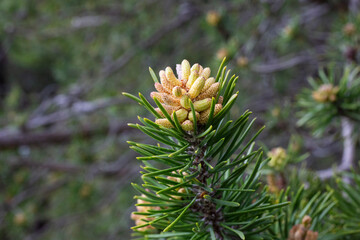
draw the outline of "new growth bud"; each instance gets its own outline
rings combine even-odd
[[[175,112],[176,116],[180,123],[186,120],[188,115],[188,111],[185,110],[185,109],[181,109]]]
[[[188,119],[192,122],[194,122],[193,114],[191,110],[188,115]],[[197,112],[195,112],[195,115],[197,122],[200,117],[200,114]]]
[[[183,122],[182,125],[183,130],[188,131],[193,131],[194,125],[192,124],[194,123],[189,120],[187,120]]]
[[[199,112],[201,112],[209,108],[211,104],[211,99],[209,98],[205,98],[207,99],[200,100],[193,103],[194,105],[195,110]]]
[[[206,20],[209,25],[213,26],[217,26],[221,18],[218,12],[216,11],[209,11],[206,15]]]
[[[181,97],[183,93],[182,90],[182,88],[178,86],[177,86],[173,88],[172,93],[175,97]]]
[[[148,204],[150,203],[141,199],[137,199],[137,203],[136,210],[137,208],[137,213],[139,213],[141,214],[136,214],[135,212],[131,213],[131,219],[135,221],[135,225],[138,226],[146,224],[149,221],[151,221],[155,219],[151,217],[144,217],[141,213],[148,213],[149,210],[157,210],[161,208],[157,207],[153,207],[141,206],[141,204]],[[155,229],[153,226],[149,225],[136,229],[139,231],[146,231]],[[144,198],[146,196],[143,194],[140,196]]]
[[[181,106],[186,109],[190,109],[191,106],[190,103],[191,100],[188,94],[184,94],[186,95],[183,95],[180,101]]]
[[[166,128],[173,128],[173,126],[169,121],[168,119],[164,118],[162,119],[158,119],[154,122],[157,124],[162,126]]]
[[[332,102],[336,101],[336,96],[339,91],[339,87],[338,86],[334,86],[331,84],[322,84],[317,90],[312,93],[312,96],[314,100],[320,103]]]
[[[187,60],[183,60],[181,64],[182,74],[184,80],[188,80],[190,75],[190,64]]]
[[[268,153],[268,157],[272,158],[271,159],[268,164],[271,167],[277,170],[282,170],[285,165],[286,165],[287,155],[286,151],[285,149],[281,147],[276,147],[278,148],[274,148]]]
[[[310,216],[306,215],[302,220],[302,223],[300,224],[295,225],[290,229],[288,240],[317,240],[318,238],[318,232],[316,232],[309,230],[311,223],[312,220]]]
[[[159,73],[161,83],[155,83],[156,92],[152,92],[150,96],[157,99],[163,106],[168,114],[173,118],[173,112],[175,111],[177,118],[185,131],[191,131],[195,128],[193,124],[194,118],[191,109],[191,103],[193,103],[196,114],[195,114],[198,125],[206,124],[209,118],[212,97],[216,97],[220,89],[220,83],[215,81],[214,77],[210,77],[211,73],[211,69],[208,67],[204,68],[197,63],[191,67],[190,63],[186,60],[183,60],[181,64],[180,70],[178,70],[179,80],[175,75],[173,71],[170,67],[166,67],[165,71],[161,70]],[[167,128],[172,128],[174,127],[159,108],[155,108],[155,111],[162,117],[156,120],[155,123]],[[215,105],[214,116],[222,109],[222,105],[223,97],[219,96],[218,104]]]
[[[175,76],[171,68],[169,67],[168,66],[165,70],[166,77],[170,83],[174,86],[180,86],[181,84],[181,83]]]
[[[197,78],[197,79],[191,87],[189,91],[189,95],[192,99],[197,97],[200,93],[204,86],[205,82],[205,78],[201,76],[202,77]]]
[[[200,75],[206,79],[208,79],[210,77],[211,71],[209,67],[208,67],[204,69],[203,70]]]
[[[198,76],[198,73],[195,71],[191,71],[189,78],[186,84],[186,86],[189,90],[193,84],[196,80]]]
[[[352,23],[351,22],[347,23],[343,28],[343,31],[345,35],[349,36],[353,35],[356,31],[356,26]]]
[[[210,110],[212,109],[208,108],[207,110],[202,112],[200,115],[199,122],[202,124],[206,124],[210,116]],[[219,113],[222,108],[222,105],[220,104],[216,104],[214,109],[214,113],[213,116],[214,116],[218,113]]]
[[[216,97],[216,96],[218,92],[220,87],[220,83],[219,82],[215,82],[217,83],[214,83],[204,92],[199,95],[196,99],[199,100],[203,100],[201,99]]]

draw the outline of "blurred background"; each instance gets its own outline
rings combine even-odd
[[[290,139],[298,151],[309,154],[306,164],[309,169],[317,170],[329,167],[341,157],[342,147],[336,128],[330,128],[321,139],[314,138],[308,130],[295,126],[298,119],[296,97],[301,89],[308,86],[307,77],[316,75],[319,67],[329,64],[341,66],[348,62],[358,63],[359,30],[358,1],[334,0],[265,0],[189,1],[149,0],[143,1],[117,0],[62,0],[0,0],[0,240],[25,239],[130,239],[132,222],[128,216],[134,209],[133,190],[129,182],[138,181],[140,169],[136,154],[129,149],[126,141],[150,142],[149,138],[127,126],[127,122],[137,122],[137,115],[152,117],[136,103],[122,96],[120,92],[141,93],[148,97],[153,88],[153,82],[148,71],[150,65],[156,73],[169,65],[173,68],[185,58],[192,64],[197,62],[212,69],[214,75],[223,57],[228,57],[228,68],[241,77],[238,83],[240,98],[231,113],[235,118],[248,108],[252,111],[258,128],[265,124],[267,128],[260,137],[261,143],[269,147],[288,146]]]

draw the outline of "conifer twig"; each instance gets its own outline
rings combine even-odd
[[[353,138],[352,134],[354,131],[354,123],[349,119],[345,117],[344,116],[341,120],[342,131],[343,145],[343,151],[342,155],[341,164],[335,169],[331,168],[323,170],[318,171],[318,176],[322,179],[326,179],[330,178],[335,174],[333,173],[349,170],[353,165],[354,160],[355,156],[355,142]]]

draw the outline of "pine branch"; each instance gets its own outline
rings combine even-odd
[[[154,108],[141,93],[138,97],[124,92],[124,94],[142,105],[157,118],[154,122],[148,119],[138,118],[142,124],[129,124],[163,144],[151,145],[129,142],[133,150],[142,155],[139,159],[144,163],[142,175],[143,185],[133,184],[134,188],[141,194],[138,198],[137,211],[131,215],[136,224],[134,236],[142,239],[165,238],[188,239],[204,238],[209,239],[236,239],[251,235],[268,236],[265,230],[273,224],[273,211],[287,205],[288,202],[271,203],[265,189],[260,188],[259,179],[261,168],[267,163],[263,159],[262,150],[254,150],[255,140],[263,128],[249,138],[248,136],[255,120],[249,121],[250,112],[246,111],[237,121],[224,121],[238,96],[234,89],[237,78],[229,75],[223,61],[215,77],[210,77],[211,70],[195,63],[191,68],[188,61],[184,60],[178,68],[178,80],[170,67],[160,72],[160,83],[151,69],[157,92],[150,93],[158,108]],[[250,164],[254,165],[252,169],[248,170]],[[165,167],[159,168],[158,163]]]
[[[64,129],[39,132],[2,133],[0,135],[0,149],[11,149],[16,148],[22,146],[41,146],[55,144],[62,144],[70,142],[73,138],[88,138],[107,133],[112,132],[116,134],[122,134],[127,133],[133,131],[132,128],[124,124],[118,124],[114,126],[87,126],[79,127],[75,129]]]

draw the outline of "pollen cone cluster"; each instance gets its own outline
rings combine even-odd
[[[306,215],[302,220],[302,223],[294,226],[290,229],[288,240],[317,240],[318,236],[318,232],[316,232],[309,230],[311,223],[312,220],[311,217]]]
[[[182,127],[186,131],[192,131],[194,127],[194,119],[190,102],[193,103],[196,113],[195,115],[197,124],[202,125],[206,124],[209,118],[212,99],[213,97],[217,97],[220,87],[220,83],[215,81],[211,74],[210,68],[204,68],[197,63],[192,66],[190,64],[187,60],[183,60],[181,64],[177,66],[177,77],[174,73],[173,70],[169,67],[159,72],[160,80],[161,83],[155,83],[156,92],[151,92],[151,97],[157,99],[162,105],[168,114],[173,118],[175,114]],[[160,125],[167,128],[172,128],[174,127],[159,108],[155,109],[163,118],[158,118],[155,122]],[[219,97],[219,100],[214,109],[214,116],[222,109],[222,97]]]
[[[335,86],[334,86],[331,84],[322,84],[317,90],[312,93],[312,96],[314,100],[321,103],[332,102],[336,101],[336,96],[339,91],[339,87]]]
[[[270,192],[275,194],[279,193],[280,190],[278,186],[276,176],[273,174],[269,174],[268,176],[267,174],[267,179],[268,187]]]
[[[177,183],[183,183],[183,180],[180,178],[175,177],[171,176],[168,176],[167,179]],[[176,189],[177,192],[182,193],[186,193],[186,192],[185,188],[180,187]],[[173,197],[172,195],[172,198],[177,199],[181,199],[181,196],[174,195]],[[188,175],[188,174],[184,172],[184,175]],[[177,172],[172,172],[175,174],[177,174]]]
[[[136,226],[147,224],[149,220],[150,221],[154,220],[154,218],[148,217],[146,217],[142,215],[138,215],[133,212],[131,215],[131,219],[135,221]],[[155,210],[160,209],[159,207],[143,206],[136,206],[137,212],[142,213],[146,213],[150,210]],[[145,231],[154,229],[154,227],[150,225],[149,225],[136,229],[139,231]],[[137,204],[147,204],[150,202],[147,202],[141,199],[137,199]],[[145,195],[141,195],[141,197],[145,197]]]
[[[271,159],[268,164],[271,167],[277,170],[281,170],[286,164],[287,154],[285,149],[281,147],[276,147],[278,148],[274,148],[268,153],[268,157],[272,158]]]

